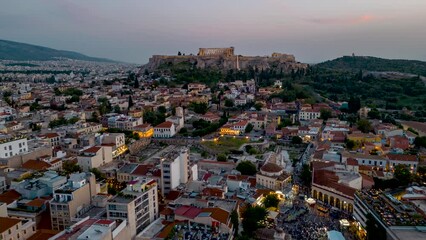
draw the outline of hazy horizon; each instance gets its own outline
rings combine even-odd
[[[304,0],[295,1],[275,0],[246,0],[242,2],[218,0],[214,1],[200,0],[189,0],[185,1],[171,0],[142,1],[134,0],[115,1],[111,0],[59,0],[48,0],[32,1],[17,0],[2,2],[0,10],[0,39],[27,43],[57,49],[74,51],[91,56],[141,64],[146,63],[151,55],[158,54],[197,53],[199,47],[235,47],[235,53],[243,55],[269,55],[273,52],[294,54],[299,62],[316,63],[351,54],[397,59],[426,60],[426,31],[422,25],[426,20],[426,1],[412,0],[401,1],[397,0],[325,0],[320,2]]]

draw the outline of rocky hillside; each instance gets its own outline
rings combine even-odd
[[[303,69],[307,68],[307,64],[296,62],[294,56],[285,54],[281,54],[273,57],[245,56],[232,56],[228,57],[214,56],[195,56],[191,55],[187,56],[171,56],[155,55],[149,59],[149,62],[145,65],[141,67],[141,71],[149,70],[147,71],[165,70],[176,65],[184,63],[185,64],[190,64],[196,68],[205,69],[210,69],[222,71],[227,71],[231,69],[239,69],[243,70],[254,69],[268,69],[273,68],[288,73],[292,70]]]

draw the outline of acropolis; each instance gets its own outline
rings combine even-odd
[[[235,54],[234,47],[229,47],[227,48],[199,48],[198,54],[176,55],[153,55],[147,64],[142,66],[141,70],[155,71],[161,66],[166,65],[170,66],[175,64],[184,63],[189,63],[200,69],[208,68],[215,69],[222,71],[226,71],[231,69],[240,70],[244,70],[252,68],[263,69],[275,68],[287,72],[291,72],[292,69],[303,69],[307,68],[307,64],[296,62],[295,57],[289,54],[279,53],[274,52],[269,56],[246,56]]]

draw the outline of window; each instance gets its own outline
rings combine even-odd
[[[10,144],[9,146],[9,150],[12,150],[12,146]]]

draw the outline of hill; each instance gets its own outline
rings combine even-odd
[[[67,58],[77,60],[91,61],[102,62],[115,62],[115,61],[108,59],[92,57],[84,55],[80,53],[70,51],[58,50],[50,48],[40,46],[17,42],[4,40],[0,40],[0,59],[3,60],[28,61],[43,61],[54,60],[58,58]]]
[[[351,71],[357,71],[361,70],[365,71],[394,72],[398,72],[414,74],[424,76],[426,76],[426,62],[414,60],[388,59],[384,59],[375,57],[365,56],[344,56],[336,59],[323,62],[316,65],[315,66],[323,68],[338,70]]]

